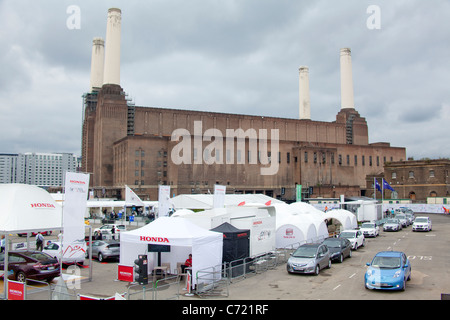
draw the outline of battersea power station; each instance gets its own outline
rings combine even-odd
[[[138,106],[130,102],[120,83],[121,9],[111,8],[108,12],[105,40],[98,38],[93,39],[90,90],[84,94],[84,113],[82,131],[82,171],[91,173],[91,186],[96,197],[113,197],[124,198],[125,185],[129,186],[144,200],[158,200],[158,185],[169,185],[172,195],[213,192],[215,184],[225,185],[227,193],[261,193],[284,200],[296,200],[296,185],[302,185],[302,197],[314,197],[365,196],[372,192],[367,189],[366,176],[383,174],[385,162],[406,160],[406,149],[401,147],[391,147],[388,142],[369,143],[367,122],[356,110],[354,104],[351,53],[349,48],[340,49],[341,95],[341,107],[337,110],[336,120],[331,122],[313,121],[310,116],[309,81],[309,67],[299,67],[299,118],[295,119],[170,109]]]

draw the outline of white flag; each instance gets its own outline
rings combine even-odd
[[[132,205],[140,207],[144,207],[145,205],[141,199],[126,185],[125,188],[126,188],[125,192],[126,192],[125,198],[125,202],[126,206],[128,206]]]

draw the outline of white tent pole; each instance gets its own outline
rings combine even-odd
[[[5,250],[4,269],[4,299],[7,300],[8,296],[8,274],[9,254],[9,236],[7,232],[5,235]]]

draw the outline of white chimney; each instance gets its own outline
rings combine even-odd
[[[120,85],[120,55],[121,33],[121,10],[116,8],[110,8],[108,11],[107,27],[106,32],[105,58],[104,69],[103,84],[113,84]]]
[[[354,97],[353,84],[352,73],[351,50],[348,48],[344,48],[340,50],[340,59],[341,81],[341,109],[349,108],[354,109]]]
[[[92,53],[91,62],[91,67],[90,90],[91,93],[95,88],[101,88],[103,83],[104,67],[104,55],[105,51],[104,44],[104,40],[101,38],[94,38],[93,41]]]
[[[306,66],[301,66],[299,69],[299,119],[306,119],[310,120],[311,118],[310,102],[309,81],[309,68]]]

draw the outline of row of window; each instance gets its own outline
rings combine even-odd
[[[412,179],[416,177],[415,176],[414,171],[409,171],[408,174],[408,178]],[[435,176],[435,171],[433,170],[429,170],[429,178],[434,178]],[[393,180],[394,179],[397,179],[397,174],[396,172],[392,172],[391,176]]]

